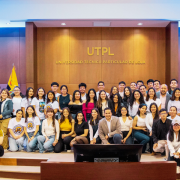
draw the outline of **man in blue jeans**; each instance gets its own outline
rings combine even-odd
[[[121,144],[122,136],[120,121],[119,121],[118,117],[112,116],[112,114],[111,109],[107,107],[104,110],[105,119],[104,117],[101,121],[100,119],[98,130],[100,139],[102,140],[102,144]]]

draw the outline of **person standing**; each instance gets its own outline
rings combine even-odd
[[[98,100],[100,91],[105,89],[105,83],[103,81],[99,81],[98,84],[98,91],[96,93],[97,100]],[[108,95],[110,94],[106,92],[107,97],[109,98],[110,95]]]
[[[170,90],[167,92],[171,95],[172,95],[174,90],[178,87],[178,81],[175,79],[171,79],[170,84]]]
[[[169,115],[171,116],[166,117],[171,120],[172,120],[172,121],[176,119],[177,120],[179,120],[180,118],[180,116],[177,115],[177,107],[173,106],[171,106],[169,111]]]
[[[167,85],[166,84],[162,84],[160,90],[160,92],[156,92],[157,99],[158,97],[161,101],[161,108],[166,109],[166,111],[168,107],[168,103],[171,97],[172,96],[168,93],[167,92],[168,88],[167,90]]]
[[[146,86],[145,85],[141,85],[139,88],[139,90],[142,94],[144,98],[145,101],[147,94]]]
[[[2,145],[4,149],[8,149],[9,146],[8,141],[8,125],[10,120],[12,116],[13,108],[13,104],[11,99],[10,99],[11,97],[8,90],[6,89],[2,89],[1,93],[0,106],[0,129],[2,129],[4,134],[4,136]]]
[[[130,98],[132,95],[131,88],[128,86],[124,88],[124,95],[123,102],[124,106],[127,106],[127,108],[130,102]]]
[[[147,79],[147,84],[148,88],[154,87],[154,80],[153,79],[149,79],[148,81]]]
[[[59,87],[59,84],[56,82],[52,82],[51,85],[51,90],[54,92],[56,100],[57,100],[60,95],[61,94],[57,92]]]
[[[177,89],[174,89],[172,96],[168,103],[168,108],[167,108],[169,113],[170,110],[170,107],[173,106],[175,106],[177,109],[177,115],[180,116],[180,89],[179,88],[175,88]]]
[[[140,86],[145,84],[144,83],[142,80],[138,80],[137,83],[137,88],[138,90]]]
[[[105,118],[102,119],[99,123],[98,131],[100,139],[101,139],[103,145],[104,144],[121,144],[121,141],[123,137],[123,135],[121,131],[121,125],[118,117],[112,116],[112,112],[110,108],[105,108],[104,110]]]
[[[137,86],[135,82],[131,82],[130,85],[130,86],[132,93],[137,89]]]
[[[118,93],[118,88],[116,86],[112,86],[110,93],[110,99],[113,100],[113,96]]]
[[[82,102],[86,100],[86,91],[87,85],[84,83],[80,83],[79,86],[79,90],[81,94],[81,98]]]
[[[160,91],[161,85],[159,80],[155,80],[154,83],[154,88],[157,94],[158,91],[159,93]]]
[[[122,99],[124,98],[124,88],[126,87],[126,83],[124,81],[120,81],[122,82],[119,82],[119,93]]]

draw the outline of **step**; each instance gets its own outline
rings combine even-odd
[[[22,179],[20,180],[24,179],[28,179],[32,180],[34,179],[36,180],[40,180],[40,167],[36,166],[35,167],[33,166],[14,166],[4,165],[0,165],[0,177],[3,178]]]
[[[47,159],[49,158],[37,158],[39,159],[35,158],[27,158],[29,157],[23,158],[25,157],[21,158],[22,157],[14,158],[9,157],[7,158],[0,158],[0,165],[4,165],[19,166],[40,166],[40,162],[45,161],[49,160]]]

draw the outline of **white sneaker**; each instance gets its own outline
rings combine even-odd
[[[179,174],[180,172],[180,167],[178,165],[176,168],[176,173]]]

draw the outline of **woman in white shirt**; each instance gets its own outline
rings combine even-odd
[[[132,131],[132,126],[133,120],[131,120],[129,119],[128,108],[124,106],[122,106],[121,109],[121,117],[119,117],[120,122],[121,126],[121,131],[123,134],[123,138],[122,143],[125,144],[133,144],[132,135],[131,137]]]
[[[44,110],[45,106],[45,91],[41,86],[37,91],[36,97],[33,98],[31,105],[33,105],[34,109],[35,109],[36,115],[39,119],[41,123],[41,125],[39,127],[39,132],[41,136],[42,134],[42,123],[45,118]]]
[[[146,104],[140,104],[139,107],[137,114],[137,116],[135,117],[133,122],[134,136],[140,144],[144,144],[143,145],[142,153],[145,153],[147,143],[150,141],[149,135],[148,137],[147,132],[147,128],[145,123],[146,121],[146,112],[147,108]]]
[[[159,113],[158,108],[156,103],[151,103],[150,108],[150,113],[147,114],[145,124],[146,122],[146,126],[149,132],[150,142],[149,141],[150,149],[150,153],[153,153],[150,155],[155,155],[155,152],[153,150],[153,144],[154,144],[152,136],[152,130],[153,122],[159,120]]]
[[[21,92],[19,87],[17,86],[16,86],[13,91],[14,93],[14,97],[12,98],[13,106],[13,117],[16,117],[16,111],[19,109],[21,109],[21,104],[22,98],[20,94],[20,92]]]
[[[158,110],[162,109],[161,108],[161,100],[160,99],[156,97],[156,93],[155,89],[151,87],[150,89],[149,87],[147,94],[145,102],[147,105],[147,111],[149,114],[150,110],[150,106],[152,102],[153,104],[153,102],[157,104]]]
[[[9,150],[12,151],[18,151],[18,150],[20,151],[24,149],[23,145],[24,141],[24,129],[25,119],[21,117],[23,113],[21,109],[18,109],[16,112],[16,117],[11,119],[9,122],[8,128],[10,133],[9,142]]]
[[[59,135],[59,124],[57,120],[55,120],[55,116],[54,111],[52,108],[49,108],[46,113],[47,117],[48,118],[44,120],[42,126],[42,134],[44,134],[37,137],[39,149],[39,152],[42,153],[45,151],[48,152],[52,152],[54,149],[53,145],[54,146],[58,143]]]
[[[44,114],[46,115],[46,112],[48,108],[50,108],[54,109],[55,117],[57,120],[58,118],[58,114],[57,113],[59,109],[59,104],[57,100],[56,101],[55,93],[53,91],[49,91],[47,94],[47,99],[44,110]]]
[[[139,105],[145,103],[144,100],[142,93],[138,90],[135,90],[130,98],[129,104],[128,107],[129,115],[133,118],[135,117],[138,111]]]
[[[170,111],[170,107],[173,106],[175,106],[177,109],[177,115],[180,116],[180,89],[178,88],[176,88],[173,92],[172,96],[168,103],[168,113]]]
[[[21,104],[21,108],[23,112],[23,116],[25,119],[26,110],[29,105],[31,105],[32,101],[34,97],[34,89],[32,87],[28,87],[30,88],[27,88],[25,98],[23,98]]]
[[[37,150],[37,138],[39,134],[38,132],[39,130],[40,121],[38,117],[36,116],[34,107],[31,105],[27,107],[26,112],[25,124],[24,128],[25,134],[27,138],[27,152],[31,152],[35,150],[36,148]]]
[[[177,115],[177,107],[175,106],[171,106],[169,111],[169,115],[171,116],[166,117],[171,120],[172,120],[172,121],[176,119],[179,120],[180,120],[180,116]]]
[[[168,148],[170,153],[169,154],[168,161],[176,161],[177,163],[177,173],[179,173],[180,169],[180,131],[179,133],[180,129],[180,120],[176,120],[176,118],[172,123],[170,127],[169,131],[167,135],[167,142]]]
[[[93,108],[92,110],[90,119],[89,124],[89,132],[90,140],[90,144],[101,144],[101,140],[99,136],[98,129],[99,121],[102,119],[100,115],[99,116],[99,112],[97,108]]]

